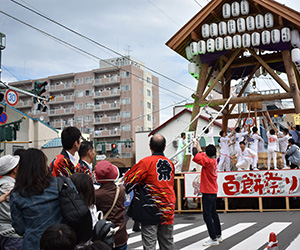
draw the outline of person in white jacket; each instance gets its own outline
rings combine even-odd
[[[282,154],[283,168],[287,168],[286,160],[285,156],[287,149],[289,145],[288,141],[290,138],[289,134],[289,130],[286,128],[281,132],[282,131],[278,131],[279,138],[278,138],[280,149],[280,151]]]
[[[256,154],[254,151],[249,148],[247,148],[245,143],[246,142],[242,141],[239,143],[241,151],[235,156],[233,157],[237,157],[238,161],[236,165],[236,166],[239,171],[242,170],[250,170],[250,166],[253,162],[254,157],[255,159]]]
[[[226,172],[230,171],[230,154],[229,145],[232,135],[233,134],[226,135],[225,131],[220,131],[220,133],[219,133],[221,137],[220,140],[220,157],[218,165],[218,171],[224,171],[224,169],[223,165],[225,164],[225,168]]]
[[[268,170],[270,169],[271,161],[271,157],[273,157],[273,161],[274,169],[277,169],[277,152],[276,154],[278,142],[278,137],[276,136],[275,131],[274,129],[269,129],[271,130],[267,132],[268,144],[268,163],[267,161]]]
[[[203,137],[204,137],[206,144],[206,146],[210,145],[210,144],[215,146],[214,137],[214,125],[212,122],[210,129],[209,127],[205,129]],[[211,117],[209,120],[210,123],[211,119]]]
[[[240,146],[240,142],[244,141],[244,137],[248,135],[249,134],[247,130],[246,132],[243,127],[242,131],[240,127],[236,127],[235,130],[236,134],[235,135],[235,154],[238,154],[239,153],[241,149]]]
[[[250,149],[254,151],[256,154],[256,155],[253,160],[252,165],[252,169],[254,170],[258,170],[257,166],[258,158],[258,146],[260,141],[263,141],[262,137],[258,134],[258,128],[253,126],[252,131],[253,132],[250,138]]]

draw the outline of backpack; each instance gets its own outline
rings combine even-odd
[[[99,220],[98,220],[94,227],[93,232],[92,241],[96,241],[99,240],[104,242],[111,247],[115,246],[114,245],[115,239],[115,237],[114,237],[119,228],[120,227],[115,227],[115,225],[113,222],[105,220],[106,219],[101,219]]]
[[[59,176],[57,179],[58,183],[59,199],[61,210],[62,215],[65,223],[72,228],[73,228],[77,236],[77,243],[84,242],[88,241],[92,236],[92,219],[90,211],[85,201],[81,198],[73,184],[70,179],[64,176]]]

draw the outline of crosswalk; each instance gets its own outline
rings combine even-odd
[[[244,222],[226,226],[226,223],[222,223],[222,233],[223,243],[219,243],[227,248],[218,248],[221,249],[237,250],[246,249],[263,249],[268,241],[270,232],[274,232],[278,236],[283,231],[291,226],[292,222],[273,222],[263,226],[260,228],[259,222]],[[195,223],[174,224],[174,235],[175,249],[186,250],[200,250],[210,248],[202,246],[202,243],[208,239],[207,229],[205,224],[200,225]],[[140,232],[136,233],[131,230],[128,230],[129,237],[128,242],[128,249],[137,250],[143,250]],[[291,243],[285,250],[300,250],[300,232],[299,230],[298,235],[295,239],[291,239]],[[156,249],[159,249],[158,243]]]

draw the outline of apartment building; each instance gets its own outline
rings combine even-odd
[[[124,57],[112,58],[100,62],[100,68],[89,71],[51,76],[46,78],[22,81],[11,83],[11,85],[23,89],[32,90],[35,81],[48,81],[47,90],[44,96],[55,96],[54,101],[47,102],[48,110],[44,112],[37,110],[32,98],[23,94],[19,94],[19,101],[16,108],[34,118],[38,118],[56,129],[62,129],[66,126],[75,126],[81,129],[82,132],[87,133],[97,142],[97,155],[102,154],[103,149],[102,144],[106,143],[106,158],[134,158],[135,144],[125,144],[124,141],[134,140],[136,131],[142,131],[152,129],[159,125],[159,103],[159,79],[145,70],[143,63],[137,61],[128,55]],[[118,146],[118,155],[112,154],[111,145],[114,141]]]

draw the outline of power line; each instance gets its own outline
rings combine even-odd
[[[48,17],[40,12],[41,11],[36,11],[14,0],[9,0],[16,4],[44,18],[69,31],[103,48],[119,56],[124,57],[124,55],[90,38],[58,22],[53,19]],[[132,59],[128,58],[130,61],[149,70],[150,71],[162,77],[179,85],[194,92],[194,89],[191,88],[169,77],[162,74],[155,70],[154,70],[147,66],[143,65],[142,65],[138,62]]]
[[[118,70],[126,72],[127,71],[123,69],[106,60],[102,59],[101,58],[82,49],[63,40],[46,32],[27,23],[7,13],[0,10],[0,14],[1,13],[23,24],[45,35],[53,39],[70,47],[88,55],[97,59],[100,60],[104,61],[109,64],[116,68],[116,72]],[[186,98],[186,97],[160,85],[153,82],[152,84],[174,95],[178,96],[182,98]],[[136,76],[134,77],[141,78],[138,75],[131,73],[131,75]],[[144,77],[143,80],[146,80]]]
[[[197,0],[193,0],[202,8],[204,7],[199,3],[198,4]]]

